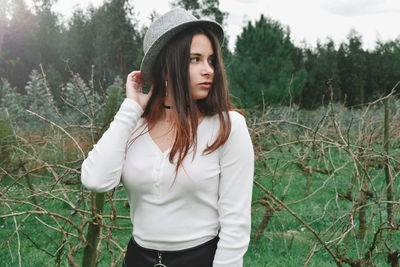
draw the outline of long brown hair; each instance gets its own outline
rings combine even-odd
[[[220,123],[219,133],[214,143],[207,147],[203,152],[206,154],[211,153],[217,149],[225,143],[229,136],[231,128],[231,122],[227,112],[234,109],[229,97],[226,76],[221,54],[221,48],[217,38],[212,32],[206,29],[196,27],[185,30],[178,34],[167,43],[160,53],[153,68],[152,75],[153,91],[142,116],[147,124],[149,131],[162,116],[165,111],[162,106],[164,98],[166,95],[166,87],[165,78],[168,77],[168,84],[171,84],[173,105],[173,126],[176,132],[176,136],[170,152],[169,159],[172,164],[177,154],[176,172],[180,166],[192,147],[195,156],[197,145],[198,110],[206,116],[218,114]],[[198,100],[194,102],[191,94],[189,76],[190,49],[193,36],[197,34],[204,34],[210,39],[214,53],[214,59],[213,63],[214,71],[214,78],[212,86],[206,98]]]

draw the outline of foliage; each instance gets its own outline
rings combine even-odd
[[[384,43],[378,41],[375,50],[369,53],[366,61],[367,67],[370,71],[367,72],[366,81],[367,86],[366,91],[367,100],[369,101],[385,94],[388,94],[393,88],[400,80],[400,37],[398,39]]]
[[[397,263],[400,233],[398,232],[399,206],[389,198],[393,194],[396,200],[399,195],[399,183],[397,176],[399,170],[398,129],[399,125],[398,99],[390,115],[386,114],[379,102],[357,109],[348,109],[342,106],[331,104],[312,112],[304,110],[289,110],[279,107],[275,113],[272,106],[260,116],[254,116],[249,123],[256,152],[256,171],[255,184],[259,193],[258,198],[254,203],[260,210],[264,209],[264,215],[254,219],[258,225],[254,234],[256,239],[264,237],[276,243],[274,234],[281,234],[283,254],[288,254],[292,247],[301,244],[309,247],[309,253],[304,255],[302,266],[326,266],[317,263],[315,258],[322,251],[331,255],[332,263],[341,266],[345,264],[352,266],[382,266],[387,263],[395,267]],[[383,117],[390,116],[389,149],[384,148],[382,137],[384,130]],[[310,242],[305,231],[313,235],[314,242]],[[298,266],[301,262],[292,262],[292,265]],[[389,212],[391,205],[397,206]]]
[[[393,200],[393,221],[388,223],[386,194],[388,186],[384,180],[384,167],[388,166],[393,179],[392,186],[394,199],[398,199],[399,194],[398,129],[400,125],[399,100],[392,100],[389,151],[383,150],[382,131],[383,110],[380,102],[357,109],[349,109],[342,105],[332,103],[311,111],[301,109],[297,106],[269,106],[262,112],[255,110],[247,115],[249,127],[255,150],[255,185],[253,197],[251,242],[243,266],[299,266],[331,266],[343,264],[373,264],[380,266],[396,256],[400,243],[398,226],[399,204]],[[126,203],[126,195],[121,186],[104,195],[104,213],[96,213],[91,193],[82,188],[79,181],[80,167],[87,151],[91,149],[119,105],[122,80],[116,77],[113,86],[108,87],[106,97],[94,97],[101,108],[93,113],[88,109],[84,109],[87,116],[80,125],[43,125],[41,129],[30,128],[16,123],[16,128],[2,127],[0,133],[0,149],[7,152],[9,148],[15,148],[0,172],[0,228],[0,261],[13,266],[20,260],[25,265],[77,264],[82,262],[84,248],[88,240],[87,236],[88,226],[94,219],[101,228],[99,238],[99,266],[120,265],[132,228]],[[76,74],[65,88],[71,88],[72,101],[79,103],[79,98],[94,96],[81,78]],[[82,114],[70,105],[65,105],[60,114],[77,113],[76,119]],[[30,84],[32,88],[41,87],[44,79],[37,74]],[[2,95],[12,95],[6,92],[14,90],[3,80]],[[18,141],[18,145],[13,141],[1,136],[12,136]],[[0,119],[0,125],[11,125],[6,120]]]
[[[133,13],[133,9],[127,0],[114,0],[107,2],[97,9],[91,9],[90,22],[88,26],[91,32],[90,36],[92,43],[93,53],[91,59],[95,67],[95,76],[100,77],[102,82],[107,82],[104,84],[110,84],[111,79],[117,75],[124,76],[132,70],[139,68],[139,60],[141,60],[142,51],[142,37],[136,29],[135,21],[132,19]]]
[[[169,3],[173,7],[181,7],[185,9],[190,11],[192,14],[198,18],[205,18],[213,20],[219,23],[222,27],[226,28],[225,20],[229,14],[220,10],[219,5],[219,0],[174,0]],[[232,52],[228,49],[229,45],[229,39],[227,35],[227,31],[225,28],[225,38],[224,42],[222,46],[222,54],[225,64],[229,65],[231,62]]]
[[[326,43],[317,43],[315,48],[293,46],[290,37],[290,30],[278,22],[261,16],[259,20],[244,26],[242,34],[238,38],[233,53],[228,48],[228,38],[225,39],[222,51],[233,99],[239,106],[263,109],[264,104],[285,104],[295,103],[304,108],[313,109],[328,103],[331,99],[349,106],[357,106],[383,95],[392,89],[399,80],[400,70],[400,39],[383,42],[377,41],[375,50],[363,50],[362,36],[353,30],[349,34],[347,40],[337,45],[329,38]],[[70,19],[63,24],[64,18],[52,11],[53,0],[35,1],[34,8],[29,9],[24,0],[2,0],[0,8],[0,33],[0,78],[6,78],[19,94],[26,95],[25,86],[33,69],[39,69],[39,63],[48,75],[47,84],[58,107],[63,105],[61,88],[73,75],[72,70],[80,75],[83,80],[93,80],[101,85],[100,90],[111,85],[113,77],[118,76],[125,77],[131,70],[138,69],[143,55],[142,44],[147,25],[139,28],[136,18],[135,10],[128,0],[107,0],[98,8],[91,7],[86,10],[76,9]],[[169,0],[172,7],[178,6],[188,9],[196,16],[216,20],[226,29],[227,13],[221,10],[219,0]],[[159,16],[153,11],[152,19]]]
[[[124,76],[132,70],[139,68],[140,61],[143,55],[142,46],[143,32],[137,27],[132,8],[127,0],[118,0],[106,1],[98,8],[91,8],[86,11],[76,10],[66,26],[62,23],[62,18],[51,10],[55,1],[36,1],[34,10],[28,10],[24,0],[13,0],[8,11],[11,19],[4,20],[3,16],[0,22],[0,28],[5,28],[0,34],[0,77],[6,78],[12,85],[17,87],[20,93],[24,94],[24,86],[29,79],[30,72],[41,64],[46,73],[51,74],[47,81],[55,101],[60,104],[61,90],[60,86],[68,80],[71,68],[81,75],[83,79],[88,80],[93,75],[106,87],[112,83],[112,79],[117,75]]]
[[[46,81],[42,75],[36,70],[33,70],[29,77],[30,79],[25,87],[26,95],[23,96],[23,105],[27,111],[31,111],[52,121],[58,121],[57,115],[54,111],[55,104],[51,93],[47,86]],[[38,126],[43,124],[43,121],[37,118],[32,120],[30,116],[33,116],[28,114],[24,118],[24,123],[28,124],[32,126]]]
[[[338,53],[338,68],[340,79],[340,88],[347,104],[352,105],[363,103],[365,103],[366,70],[366,53],[362,48],[362,44],[361,37],[356,32],[352,31],[348,36],[348,43],[341,44]]]
[[[99,94],[95,91],[90,89],[82,78],[76,73],[69,82],[62,89],[64,97],[63,98],[64,105],[63,109],[64,119],[69,123],[74,125],[87,124],[91,124],[91,117],[97,120],[101,120],[100,119],[99,115],[102,107]],[[98,114],[96,117],[95,114]]]
[[[7,108],[7,113],[12,115],[15,120],[16,121],[22,121],[25,115],[25,111],[23,107],[23,104],[21,95],[17,92],[15,87],[11,87],[11,86],[7,80],[3,79],[1,79],[0,90],[0,108],[4,113]]]
[[[261,15],[260,19],[253,24],[250,21],[236,41],[235,50],[229,70],[230,84],[231,91],[233,95],[242,101],[240,104],[245,107],[262,107],[264,102],[268,104],[273,103],[288,103],[300,96],[306,79],[306,71],[302,68],[297,69],[293,60],[296,50],[290,39],[290,34],[288,29],[284,29],[280,23],[267,18]]]
[[[76,9],[73,13],[71,18],[68,23],[68,29],[64,35],[65,43],[63,51],[65,60],[67,60],[69,68],[79,73],[81,77],[88,79],[91,74],[91,69],[90,67],[94,64],[93,60],[94,56],[93,45],[93,40],[95,33],[93,30],[91,23],[91,13],[86,13],[82,10]]]
[[[373,51],[364,50],[362,47],[362,38],[356,31],[352,30],[347,37],[347,41],[340,44],[337,50],[333,41],[329,40],[324,44],[318,43],[315,49],[304,48],[304,65],[307,72],[307,81],[305,85],[304,90],[299,102],[302,107],[309,108],[316,108],[321,105],[325,104],[332,99],[333,101],[343,103],[347,106],[356,106],[366,103],[382,96],[390,92],[400,80],[399,62],[400,56],[400,39],[384,42],[378,41]]]
[[[92,193],[92,201],[95,201],[95,205],[92,205],[92,210],[94,214],[93,218],[93,222],[90,221],[86,237],[88,243],[85,247],[84,252],[83,262],[83,266],[97,266],[99,255],[97,251],[97,247],[99,243],[100,239],[100,232],[102,228],[102,220],[96,214],[102,215],[104,208],[104,197],[105,193]],[[103,115],[104,117],[101,134],[102,136],[106,130],[113,119],[116,112],[117,112],[119,105],[119,101],[121,93],[121,88],[116,86],[110,86],[107,90],[108,96]]]
[[[13,0],[9,6],[11,17],[4,30],[3,42],[1,50],[0,77],[5,78],[13,85],[17,87],[19,92],[22,93],[30,73],[39,63],[40,56],[37,48],[40,46],[35,44],[35,32],[37,29],[37,23],[36,18],[32,12],[28,10],[23,0]]]
[[[47,0],[43,0],[41,4],[36,6],[36,15],[35,17],[37,25],[34,34],[34,49],[38,54],[37,62],[35,68],[40,64],[49,76],[47,80],[49,91],[50,89],[54,98],[58,100],[60,89],[59,91],[59,86],[64,83],[61,73],[63,73],[64,67],[63,57],[62,59],[61,54],[63,41],[62,34],[64,30],[64,26],[61,24],[60,19],[51,9],[51,1]]]
[[[224,12],[219,9],[219,0],[173,0],[171,2],[171,6],[176,7],[180,6],[181,7],[192,12],[195,17],[200,18],[207,18],[216,21],[220,24],[223,25],[226,18],[228,14]]]
[[[325,44],[317,43],[317,47],[313,50],[308,48],[305,49],[305,61],[304,66],[307,72],[307,80],[304,86],[304,89],[299,102],[302,107],[309,108],[316,108],[322,105],[328,104],[331,99],[331,93],[333,93],[333,101],[340,102],[344,99],[341,94],[342,92],[339,88],[339,81],[340,79],[338,69],[338,57],[334,42],[332,40],[328,40]]]
[[[117,85],[113,85],[107,88],[107,101],[105,106],[104,115],[104,123],[103,132],[107,129],[119,107],[120,102],[120,98],[122,91],[121,87],[115,86]]]
[[[9,164],[11,159],[10,158],[10,152],[14,137],[11,124],[9,117],[9,115],[6,109],[2,109],[4,110],[0,110],[0,162],[2,162],[2,164]]]

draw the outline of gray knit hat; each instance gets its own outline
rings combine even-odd
[[[209,20],[200,20],[184,9],[180,8],[176,8],[166,13],[151,24],[144,37],[143,48],[145,54],[142,60],[140,69],[141,71],[141,77],[146,81],[152,80],[151,73],[152,68],[156,60],[158,55],[162,49],[167,43],[170,40],[177,34],[182,31],[193,26],[198,26],[206,28],[212,31],[217,37],[221,46],[224,39],[224,33],[221,25],[216,22]]]

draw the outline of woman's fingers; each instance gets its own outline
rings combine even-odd
[[[130,86],[134,88],[128,88],[130,89],[134,89],[137,91],[141,92],[141,90],[143,86],[144,82],[142,78],[141,77],[140,71],[133,71],[128,75],[127,82],[127,86]]]
[[[144,94],[142,91],[143,86],[145,82],[142,78],[141,75],[140,71],[134,71],[130,73],[129,73],[127,77],[126,90],[126,94],[127,98],[134,100],[141,105],[143,109],[145,108],[153,90],[154,85],[152,85],[148,94]]]

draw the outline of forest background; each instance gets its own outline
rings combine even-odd
[[[252,237],[249,250],[245,257],[245,266],[375,266],[399,266],[400,244],[399,162],[400,144],[400,103],[396,97],[400,76],[400,38],[378,43],[372,51],[363,49],[362,36],[351,30],[345,42],[338,44],[329,39],[313,48],[306,46],[298,47],[292,42],[289,28],[265,16],[246,24],[230,52],[226,39],[223,51],[232,101],[245,112],[256,155],[252,216]],[[122,186],[105,194],[91,194],[80,185],[80,167],[84,158],[107,128],[124,96],[124,79],[130,71],[138,69],[143,55],[142,44],[146,27],[139,27],[133,6],[126,0],[108,0],[98,7],[75,11],[66,24],[52,10],[53,0],[37,0],[30,10],[22,0],[0,0],[0,263],[4,266],[66,265],[77,266],[119,266],[132,229],[126,199]],[[224,25],[227,14],[220,10],[218,0],[173,0],[170,5],[184,7],[198,16],[210,18]],[[153,20],[160,15],[154,12],[150,15]]]
[[[290,36],[290,29],[277,21],[261,16],[258,20],[248,23],[238,37],[233,51],[229,51],[226,39],[224,55],[231,93],[241,107],[260,108],[263,100],[268,104],[288,104],[290,100],[303,108],[315,108],[327,103],[328,83],[332,86],[335,102],[343,103],[347,106],[362,104],[385,94],[393,87],[400,72],[400,39],[383,42],[377,41],[375,49],[371,51],[363,49],[362,36],[353,30],[349,32],[347,42],[336,44],[329,39],[324,43],[318,42],[315,48],[294,46]],[[135,14],[135,7],[130,5],[128,1],[106,1],[101,7],[84,10],[75,10],[71,18],[66,23],[50,9],[54,1],[34,1],[35,5],[33,10],[29,10],[23,0],[1,0],[0,11],[0,77],[6,79],[22,95],[26,94],[25,86],[33,69],[38,69],[40,63],[48,75],[48,81],[56,102],[61,105],[62,87],[71,77],[69,70],[79,74],[86,82],[91,76],[93,67],[95,79],[105,88],[112,83],[116,76],[125,77],[130,70],[139,69],[142,56],[142,42],[146,27],[139,28]],[[227,14],[219,10],[219,1],[181,1],[175,1],[175,5],[183,6],[197,14],[218,21],[223,25]],[[160,14],[152,13],[153,19]]]

